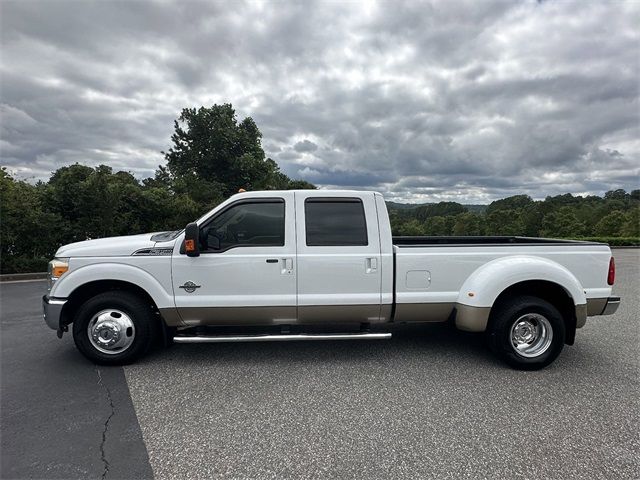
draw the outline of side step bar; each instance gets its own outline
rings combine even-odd
[[[232,336],[228,335],[212,336],[175,336],[173,340],[176,343],[214,343],[237,342],[260,342],[283,341],[290,341],[331,340],[375,339],[389,339],[393,335],[390,333],[345,333],[343,334],[278,334],[244,335]]]

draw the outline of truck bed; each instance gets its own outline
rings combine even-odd
[[[459,301],[465,282],[484,266],[499,260],[519,259],[521,266],[520,272],[527,272],[522,278],[534,280],[549,280],[553,265],[561,266],[576,279],[587,298],[599,299],[608,297],[611,291],[606,282],[606,274],[611,256],[610,248],[603,243],[566,240],[509,236],[489,237],[394,237],[395,281],[396,321],[424,321],[425,315],[419,307],[425,304],[436,304],[443,309],[433,315],[434,321],[450,313]],[[485,289],[504,280],[502,274],[494,273],[491,281],[484,280]],[[536,271],[536,265],[547,261],[551,264]],[[481,288],[476,285],[475,290]]]
[[[481,246],[494,245],[498,246],[513,245],[586,245],[595,245],[599,244],[598,242],[580,241],[576,240],[556,239],[529,237],[513,236],[394,236],[392,239],[393,245],[401,247],[424,246],[456,245]]]

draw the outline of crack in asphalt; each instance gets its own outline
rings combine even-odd
[[[112,398],[110,390],[103,382],[100,370],[98,366],[96,366],[96,371],[98,378],[98,383],[106,392],[108,401],[110,405],[111,411],[109,415],[104,424],[104,429],[102,433],[102,440],[100,446],[101,460],[104,464],[104,468],[103,472],[101,476],[102,480],[105,479],[109,471],[110,465],[106,457],[105,451],[104,449],[106,441],[106,437],[109,426],[111,419],[115,414],[115,407]]]

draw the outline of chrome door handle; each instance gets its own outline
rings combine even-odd
[[[373,273],[377,271],[377,258],[375,257],[367,257],[365,263],[365,272],[368,273]]]
[[[282,261],[283,267],[281,271],[281,274],[285,275],[289,275],[293,273],[293,259],[291,258],[283,258]]]

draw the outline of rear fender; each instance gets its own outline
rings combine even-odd
[[[581,306],[586,306],[586,298],[585,293],[581,285],[574,275],[565,267],[553,261],[541,257],[522,255],[517,255],[493,260],[480,267],[469,276],[462,286],[457,299],[457,305],[456,326],[462,330],[473,331],[486,331],[490,311],[499,295],[511,286],[525,281],[538,280],[554,283],[562,287],[572,300],[577,311],[582,310]],[[535,291],[530,293],[535,296]]]

